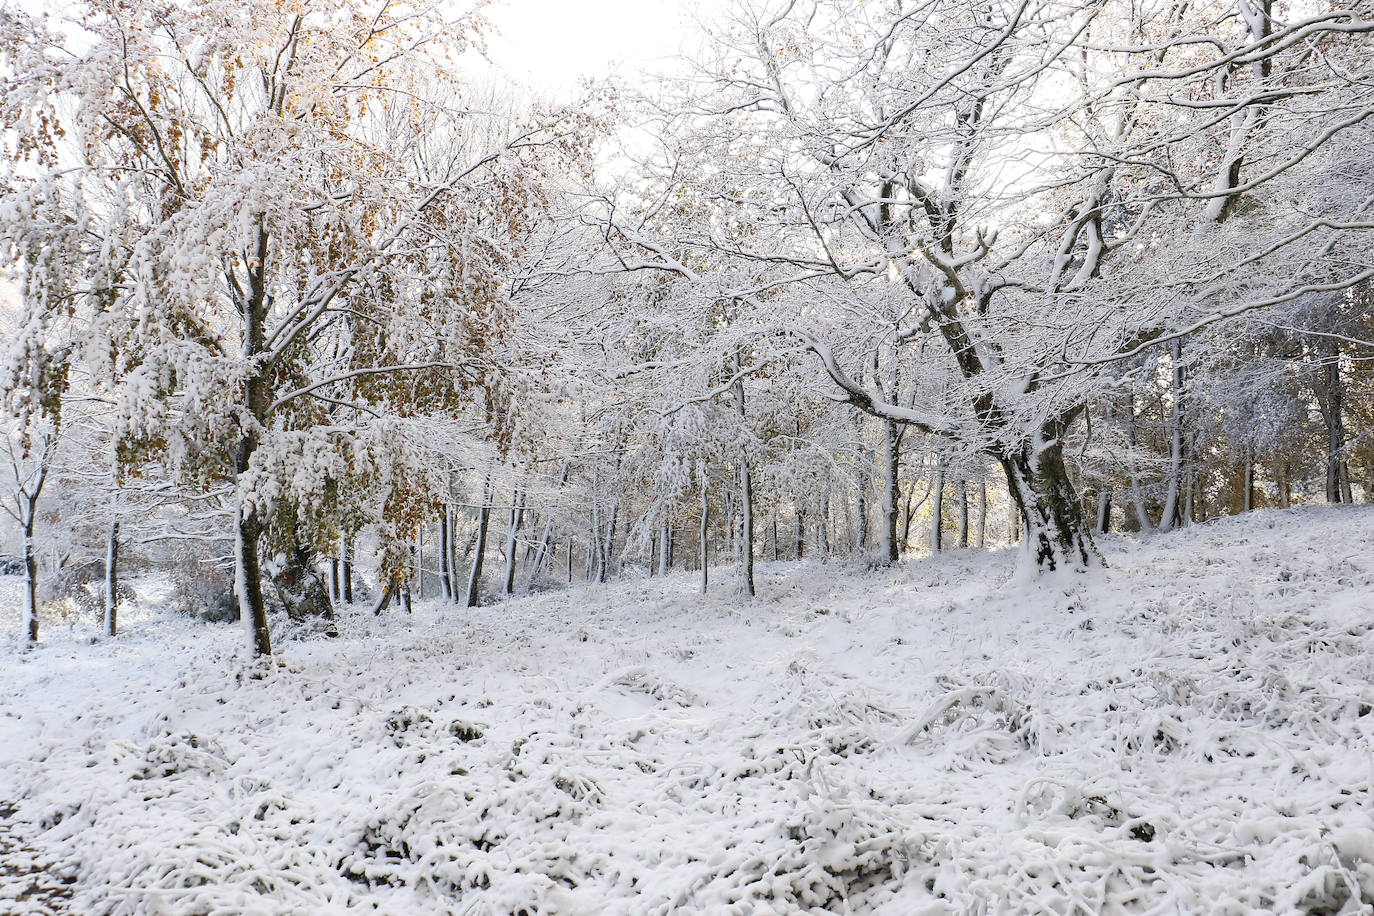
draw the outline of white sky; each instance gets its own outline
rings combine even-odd
[[[498,0],[488,13],[499,34],[489,37],[489,53],[495,66],[516,82],[542,92],[562,94],[575,88],[579,79],[604,77],[613,74],[629,77],[640,71],[671,67],[666,60],[679,52],[692,35],[690,14],[719,6],[722,0]]]

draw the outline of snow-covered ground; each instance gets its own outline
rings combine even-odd
[[[29,845],[78,881],[70,911],[85,914],[386,914],[1169,913],[1369,913],[1374,890],[1374,509],[1264,511],[1145,540],[1106,539],[1110,569],[1068,586],[1015,580],[1010,554],[952,553],[875,573],[819,563],[764,565],[757,601],[728,596],[723,569],[711,597],[698,597],[692,574],[573,589],[473,610],[422,605],[413,616],[348,617],[341,638],[280,642],[285,667],[245,674],[241,629],[170,618],[140,622],[114,643],[91,643],[74,632],[0,666],[0,800],[17,804]]]

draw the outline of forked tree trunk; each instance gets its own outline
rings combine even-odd
[[[1080,503],[1064,464],[1061,445],[1056,437],[1045,437],[1054,444],[1038,450],[1029,442],[1013,452],[996,456],[1006,475],[1009,492],[1024,526],[1027,549],[1035,564],[1043,570],[1086,569],[1102,563]]]

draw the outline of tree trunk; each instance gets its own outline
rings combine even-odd
[[[439,548],[441,584],[444,597],[446,601],[454,601],[453,578],[451,572],[451,535],[449,521],[448,509],[446,505],[441,515],[439,536],[440,540]]]
[[[490,498],[491,480],[489,475],[484,482],[482,490],[482,504],[478,512],[478,523],[474,548],[465,597],[465,604],[468,608],[477,606],[480,598],[480,584],[490,512]]]
[[[346,539],[343,546],[343,556],[340,570],[342,590],[342,599],[345,604],[351,605],[354,599],[353,588],[353,566],[352,561],[353,551],[351,539]]]
[[[831,552],[830,523],[831,508],[830,497],[830,489],[828,484],[824,491],[820,512],[817,522],[817,549],[822,556],[829,556]]]
[[[744,594],[753,597],[755,593],[754,572],[754,528],[752,482],[750,467],[747,456],[741,454],[739,461],[740,506],[739,547],[741,588]]]
[[[709,582],[709,505],[707,480],[703,472],[700,493],[701,507],[699,531],[700,591],[703,595],[707,593]]]
[[[271,647],[258,551],[261,529],[253,511],[241,507],[238,513],[235,545],[236,585],[241,619],[248,629],[251,647],[257,656],[271,656]]]
[[[1324,338],[1320,351],[1322,355],[1321,377],[1322,381],[1320,387],[1324,396],[1319,400],[1326,428],[1326,500],[1331,503],[1348,501],[1348,474],[1343,473],[1343,453],[1346,439],[1343,418],[1344,396],[1344,384],[1340,369],[1340,355],[1338,342]]]
[[[1250,448],[1247,449],[1243,465],[1242,480],[1243,492],[1242,511],[1247,512],[1251,511],[1255,508],[1254,491],[1254,474],[1255,466]]]
[[[26,644],[31,647],[39,641],[39,625],[37,609],[37,566],[33,540],[35,509],[32,498],[25,499],[25,513],[23,529],[22,558],[25,572],[24,589],[24,625]]]
[[[671,527],[670,523],[665,522],[660,529],[658,560],[657,571],[660,576],[665,576],[670,572],[671,554]]]
[[[966,480],[961,479],[959,483],[959,547],[965,550],[969,545],[969,524],[970,520],[969,503]]]
[[[503,592],[507,595],[513,595],[515,581],[517,560],[518,536],[523,520],[523,512],[524,492],[517,487],[513,492],[509,519],[505,555],[505,567]]]
[[[107,543],[105,573],[105,608],[104,631],[107,636],[112,637],[117,636],[118,574],[119,534],[120,524],[115,517],[110,523],[107,534]]]
[[[1060,438],[1056,435],[1044,437],[1052,444],[1038,451],[1029,442],[1013,453],[996,456],[1006,475],[1009,492],[1023,522],[1028,553],[1039,568],[1047,570],[1085,569],[1102,563],[1063,461]]]
[[[1181,359],[1181,341],[1176,337],[1171,343],[1172,368],[1171,373],[1172,402],[1170,420],[1170,458],[1168,487],[1165,501],[1158,527],[1163,531],[1182,525],[1184,518],[1180,500],[1182,482],[1184,438],[1183,397],[1184,377]]]
[[[265,273],[269,252],[269,235],[260,218],[257,229],[253,265],[248,272],[248,290],[238,303],[243,321],[242,356],[247,364],[259,368],[244,380],[244,404],[248,418],[242,428],[234,453],[235,480],[241,480],[250,469],[251,459],[258,445],[258,429],[264,427],[270,402],[268,380],[262,373],[261,355],[263,351],[268,291]],[[259,555],[262,522],[256,516],[256,509],[240,503],[236,508],[235,539],[236,586],[242,620],[249,631],[250,644],[256,656],[264,657],[272,655]]]
[[[738,466],[740,497],[740,564],[741,590],[749,597],[755,596],[753,540],[754,529],[752,479],[748,454],[742,444],[739,451]],[[737,380],[734,386],[735,405],[742,424],[746,417],[746,407],[745,394],[742,380]],[[735,364],[737,374],[740,369],[740,358],[736,353]]]
[[[296,544],[288,551],[286,565],[275,578],[272,583],[276,595],[289,617],[293,619],[318,618],[332,620],[334,615],[326,581],[318,569],[314,552],[306,547]]]
[[[1131,500],[1138,526],[1141,531],[1150,531],[1153,525],[1146,507],[1135,464],[1134,455],[1129,460],[1129,479]],[[1133,454],[1138,442],[1137,435],[1136,414],[1134,406],[1134,392],[1128,392],[1126,402],[1128,444]]]
[[[900,545],[897,537],[900,495],[899,491],[900,447],[901,432],[898,424],[888,421],[883,424],[885,433],[883,522],[883,560],[886,565],[898,562],[900,551]]]
[[[1095,531],[1100,534],[1107,534],[1110,528],[1111,493],[1105,486],[1098,491]]]
[[[380,616],[389,605],[395,589],[394,583],[389,580],[382,584],[382,588],[372,612],[374,616]]]
[[[936,477],[932,495],[933,499],[930,537],[931,553],[938,553],[942,551],[943,545],[942,539],[943,519],[943,501],[945,478],[943,462],[937,460],[936,469]]]
[[[981,549],[986,548],[986,535],[988,510],[987,485],[985,475],[986,471],[981,469],[979,480],[979,510],[976,546]]]

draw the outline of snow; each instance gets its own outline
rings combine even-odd
[[[28,843],[58,875],[76,875],[71,912],[98,914],[299,913],[607,914],[1365,912],[1374,901],[1374,508],[1264,510],[1156,537],[1103,539],[1109,568],[1037,585],[1012,577],[1013,553],[953,552],[874,573],[837,563],[760,564],[758,600],[726,595],[727,570],[714,570],[715,595],[697,596],[695,573],[574,588],[471,610],[420,603],[414,615],[347,616],[341,638],[280,639],[281,666],[253,669],[241,653],[242,629],[168,617],[139,620],[114,642],[64,632],[0,669],[0,800],[16,805]]]

